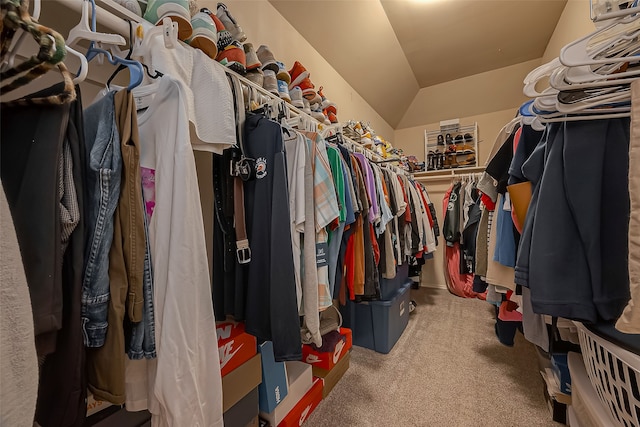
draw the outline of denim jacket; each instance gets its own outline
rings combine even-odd
[[[87,226],[88,234],[85,249],[85,265],[82,290],[82,327],[86,347],[101,347],[104,343],[108,324],[107,317],[110,294],[109,289],[109,253],[113,237],[113,217],[119,198],[121,179],[122,163],[119,136],[115,120],[114,91],[87,108],[84,113],[84,128],[87,157]]]

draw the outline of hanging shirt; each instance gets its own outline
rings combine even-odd
[[[363,176],[369,201],[371,208],[369,211],[369,223],[375,223],[380,217],[380,212],[377,200],[375,186],[375,180],[372,169],[368,161],[364,155],[359,153],[354,154],[358,160],[362,168]]]
[[[155,32],[151,34],[146,34],[142,44],[136,53],[136,57],[143,58],[144,63],[154,69],[181,81],[184,89],[189,121],[192,125],[190,130],[193,149],[221,154],[223,150],[236,143],[234,104],[230,86],[224,69],[217,64],[201,51],[179,43],[171,49],[165,47],[162,33]]]
[[[181,82],[165,75],[156,88],[140,87],[133,91],[139,106],[149,106],[138,118],[140,141],[140,164],[146,178],[145,195],[153,205],[149,234],[154,270],[154,295],[157,360],[128,360],[127,375],[127,408],[134,411],[148,408],[152,414],[152,426],[223,426],[222,409],[222,389],[219,357],[209,278],[208,263],[200,198],[194,158],[189,136],[186,90]]]

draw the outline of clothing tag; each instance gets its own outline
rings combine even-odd
[[[511,210],[511,205],[510,196],[508,192],[506,193],[505,194],[504,199],[503,210],[506,211],[510,212]]]
[[[147,108],[150,106],[152,99],[153,101],[153,96],[151,95],[141,95],[139,96],[134,96],[134,100],[136,105],[136,109],[138,110],[142,110]]]
[[[316,255],[317,267],[321,267],[329,265],[328,264],[328,244],[327,242],[323,242],[321,243],[316,243]]]

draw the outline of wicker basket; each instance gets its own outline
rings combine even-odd
[[[581,324],[577,323],[579,338],[585,366],[590,380],[604,406],[608,409],[612,419],[621,426],[640,427],[640,356],[624,349],[591,332]]]

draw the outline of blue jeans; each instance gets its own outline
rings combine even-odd
[[[145,358],[150,359],[156,357],[155,328],[153,294],[153,273],[149,241],[148,220],[146,213],[144,217],[146,244],[146,248],[144,262],[144,274],[143,289],[144,295],[143,320],[132,325],[128,353],[129,358],[135,360]]]
[[[104,343],[108,324],[107,319],[109,297],[109,253],[113,238],[113,218],[119,199],[122,165],[119,136],[115,120],[114,93],[112,92],[86,109],[84,113],[85,143],[88,155],[87,182],[87,223],[88,239],[85,248],[85,265],[82,288],[82,328],[85,347],[101,347]]]

